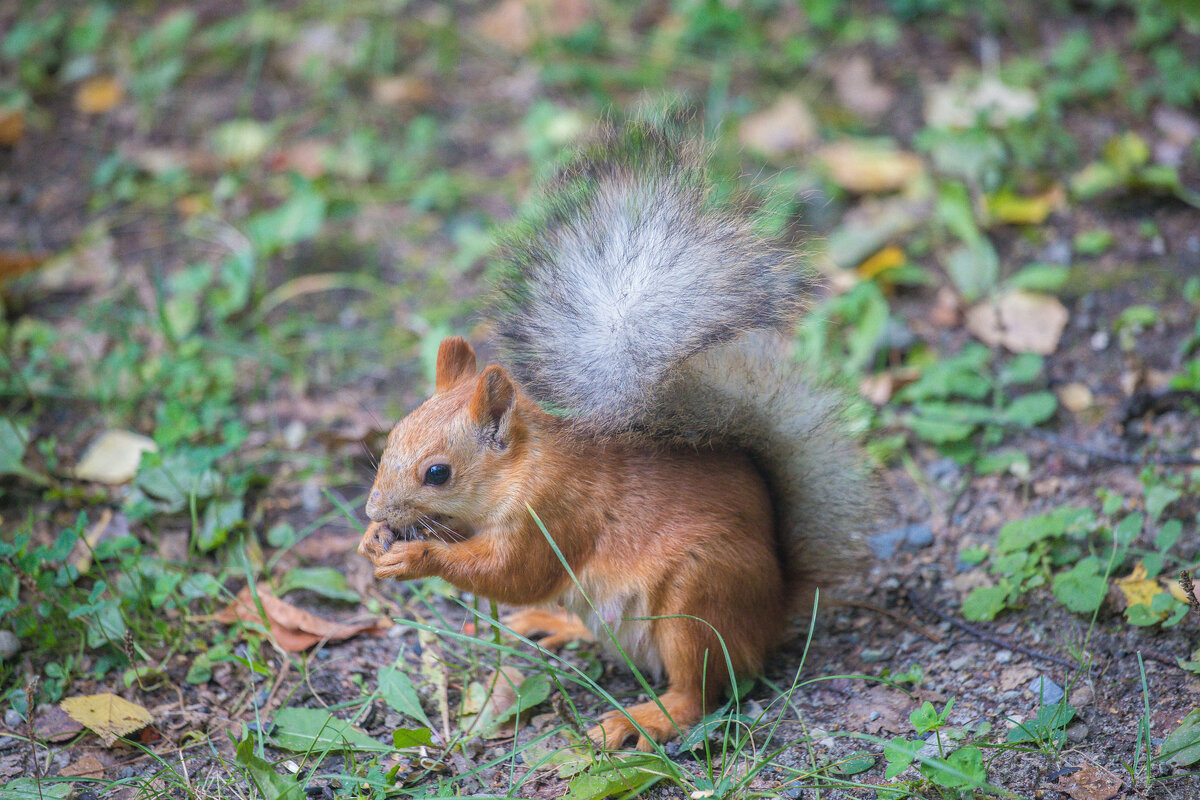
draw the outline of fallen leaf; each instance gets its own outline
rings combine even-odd
[[[585,0],[503,0],[476,18],[474,28],[477,34],[513,54],[520,54],[526,52],[540,33],[556,36],[568,36],[589,20],[592,15],[591,4]]]
[[[1116,795],[1122,787],[1122,781],[1113,774],[1091,765],[1086,765],[1071,773],[1060,776],[1056,786],[1057,790],[1066,794],[1075,800],[1108,800]]]
[[[777,159],[801,151],[815,143],[818,135],[816,119],[798,95],[784,93],[771,107],[747,116],[740,124],[738,135],[742,145],[767,157]]]
[[[937,290],[935,303],[928,316],[928,320],[934,325],[945,328],[955,327],[960,323],[961,315],[961,300],[955,291],[947,286],[942,286]]]
[[[362,633],[381,636],[392,624],[388,619],[381,617],[357,623],[339,623],[319,617],[296,607],[276,597],[260,585],[257,590],[258,598],[266,615],[272,637],[282,650],[289,652],[300,652],[322,641],[340,641]],[[238,621],[261,624],[262,620],[249,586],[240,591],[235,601],[213,617],[216,621],[228,624]]]
[[[85,754],[61,769],[58,777],[77,778],[83,777],[98,778],[103,776],[105,765],[93,755]]]
[[[1012,122],[1027,119],[1038,109],[1037,95],[1030,89],[1009,86],[993,75],[987,75],[973,81],[958,81],[932,85],[926,88],[925,118],[928,125],[937,128],[972,128],[980,121],[992,127],[1003,128]]]
[[[1047,356],[1055,352],[1068,319],[1068,312],[1058,299],[1050,295],[1020,290],[1005,292],[996,299],[981,302],[967,310],[965,320],[967,329],[980,340],[991,346],[1001,345],[1015,353],[1031,352]]]
[[[404,106],[425,106],[434,100],[434,89],[430,80],[423,77],[397,75],[378,78],[371,84],[371,95],[373,100],[382,105],[399,107]]]
[[[858,142],[844,141],[822,147],[818,155],[832,182],[847,191],[864,194],[883,193],[896,191],[904,188],[924,173],[923,162],[914,153]]]
[[[0,146],[12,147],[23,138],[25,130],[25,114],[22,108],[6,108],[0,110]]]
[[[832,78],[835,91],[841,104],[855,114],[870,121],[878,120],[892,105],[895,98],[895,92],[891,87],[876,80],[873,64],[866,56],[859,54],[840,64],[833,71]]]
[[[306,178],[314,180],[326,174],[334,157],[334,145],[328,141],[317,139],[304,139],[274,153],[269,160],[269,166],[272,170],[280,172],[294,171]]]
[[[1069,410],[1077,413],[1092,407],[1094,403],[1094,397],[1089,387],[1082,383],[1072,382],[1058,388],[1056,393],[1063,406]]]
[[[932,210],[932,204],[927,200],[897,196],[884,199],[869,197],[843,216],[842,223],[828,236],[825,253],[814,264],[826,275],[853,268],[884,246],[916,228],[928,218]]]
[[[103,508],[96,522],[91,526],[81,541],[77,542],[68,557],[68,562],[81,575],[88,573],[92,564],[93,555],[96,548],[103,539],[112,537],[111,533],[106,537],[110,530],[110,525],[114,516],[111,509]],[[128,534],[128,525],[125,519],[124,532]],[[116,529],[122,526],[111,526]]]
[[[48,260],[48,254],[36,254],[25,252],[0,251],[0,282],[13,278],[32,271],[40,266]]]
[[[861,279],[868,280],[888,270],[901,266],[906,263],[906,257],[903,250],[894,245],[889,245],[863,261],[856,269]]]
[[[1051,212],[1065,204],[1065,193],[1062,187],[1057,184],[1041,194],[1030,196],[1022,196],[1006,191],[1001,192],[987,197],[987,208],[992,217],[1001,222],[1013,224],[1042,224]]]
[[[920,369],[913,367],[903,367],[868,376],[861,381],[859,388],[859,393],[872,404],[879,406],[885,405],[892,397],[896,391],[918,379],[920,375]]]
[[[1033,667],[1028,665],[1005,668],[1001,672],[999,678],[999,687],[1001,691],[1011,691],[1027,685],[1040,673]]]
[[[72,717],[57,705],[43,705],[38,708],[34,717],[34,732],[38,739],[55,743],[64,741],[73,737],[83,729],[82,723]]]
[[[74,102],[76,110],[85,114],[99,114],[107,112],[116,107],[122,100],[124,96],[124,89],[122,85],[116,78],[101,76],[88,79],[82,83],[76,92]]]
[[[209,138],[209,146],[215,156],[230,165],[243,165],[258,160],[266,150],[271,140],[271,133],[267,126],[253,119],[236,119],[225,122],[212,131]]]
[[[1115,584],[1125,599],[1126,607],[1141,604],[1150,605],[1155,596],[1164,592],[1163,588],[1155,581],[1147,578],[1147,569],[1143,562],[1139,561],[1129,575],[1115,580]]]
[[[885,686],[875,686],[863,692],[857,692],[852,695],[846,707],[846,713],[857,719],[867,720],[864,725],[864,730],[868,733],[875,735],[883,733],[896,734],[912,730],[908,717],[914,703],[905,693]]]
[[[111,747],[118,738],[142,729],[153,722],[152,714],[143,707],[110,693],[72,697],[62,701],[60,707],[71,717],[100,736],[105,747]]]
[[[135,477],[141,457],[144,452],[157,452],[158,447],[152,439],[129,431],[114,429],[103,432],[89,446],[74,471],[75,478],[115,485],[127,483]]]

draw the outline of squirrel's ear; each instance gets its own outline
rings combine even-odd
[[[476,369],[476,358],[474,350],[466,340],[460,337],[447,337],[440,343],[436,364],[436,378],[435,391],[440,393],[452,387],[462,380],[475,375]]]
[[[507,446],[509,429],[516,397],[516,390],[510,378],[503,368],[493,365],[487,368],[478,379],[475,391],[468,409],[470,415],[481,427],[487,436],[500,446]]]

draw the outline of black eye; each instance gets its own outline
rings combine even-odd
[[[449,465],[443,464],[436,464],[431,466],[426,470],[424,478],[424,484],[429,485],[438,486],[446,483],[450,477],[451,473],[451,469]]]

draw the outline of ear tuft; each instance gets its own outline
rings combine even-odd
[[[466,378],[475,376],[476,370],[476,358],[474,350],[464,338],[455,336],[445,338],[440,344],[437,357],[435,391],[439,393],[448,390]]]
[[[511,419],[511,411],[515,403],[516,391],[511,379],[503,368],[493,365],[487,368],[479,378],[469,408],[470,415],[501,447],[507,444],[508,423]]]

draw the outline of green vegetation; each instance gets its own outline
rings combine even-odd
[[[564,796],[584,800],[648,791],[693,797],[844,796],[970,798],[1051,791],[1043,776],[1087,761],[1140,792],[1179,791],[1200,770],[1200,723],[1183,686],[1200,671],[1196,618],[1176,577],[1200,565],[1200,470],[1196,466],[1200,381],[1200,58],[1200,16],[1192,3],[1128,0],[1030,5],[952,0],[628,3],[527,0],[445,5],[383,0],[197,5],[19,0],[0,11],[0,632],[16,638],[0,648],[0,799],[112,793],[126,797]],[[681,97],[713,140],[715,174],[751,177],[763,225],[804,247],[826,282],[796,338],[797,355],[853,396],[847,410],[895,492],[899,516],[934,522],[932,557],[899,555],[856,584],[860,602],[887,607],[921,584],[968,621],[1041,652],[1069,654],[1064,699],[1035,698],[994,652],[951,670],[970,638],[942,647],[874,612],[821,607],[823,624],[676,743],[640,754],[598,754],[581,732],[645,688],[586,643],[553,655],[506,631],[495,610],[435,580],[396,591],[355,573],[356,521],[387,426],[425,395],[438,340],[451,332],[487,339],[470,315],[487,290],[491,246],[556,159],[598,119],[665,95]],[[101,750],[95,732],[51,730],[55,705],[68,697],[113,691],[153,712],[155,723]],[[882,687],[908,705],[888,727],[846,714],[864,687]],[[283,648],[274,599],[321,615],[305,647]],[[366,621],[363,634],[340,643],[325,617]],[[101,773],[69,772],[90,754],[101,755]],[[1078,702],[1078,687],[1095,688],[1104,702]],[[246,614],[227,611],[244,590]],[[88,449],[115,432],[91,463]],[[1144,665],[1141,650],[1170,655]]]

